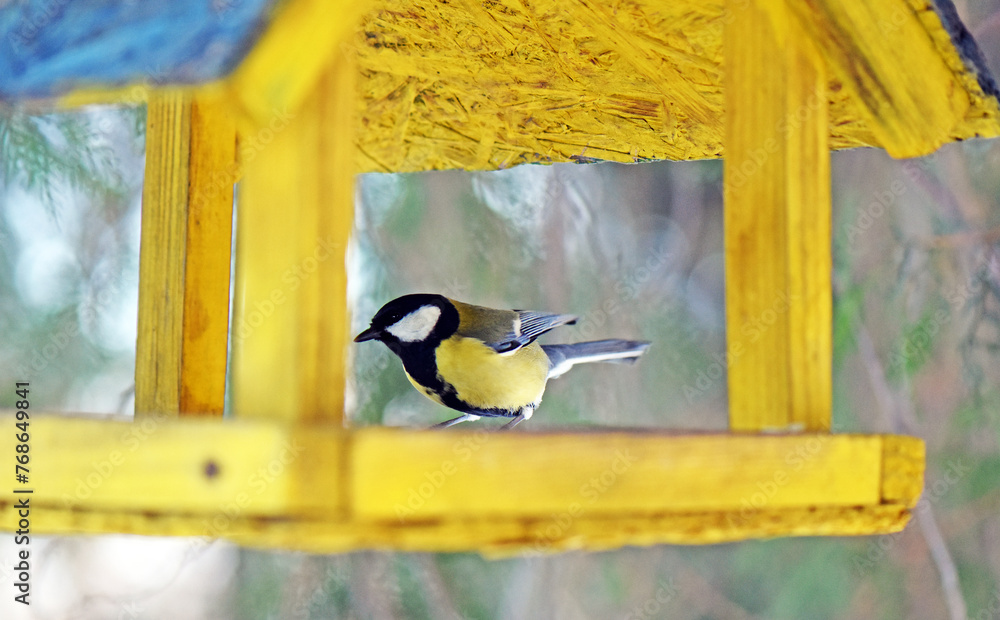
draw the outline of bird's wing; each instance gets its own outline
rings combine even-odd
[[[477,338],[499,353],[509,353],[527,345],[544,333],[559,326],[575,323],[578,317],[573,316],[531,311],[508,311],[468,305],[453,301],[460,314],[461,320],[460,335]]]
[[[531,311],[517,311],[520,322],[518,338],[527,340],[523,344],[528,344],[542,334],[555,328],[564,325],[576,323],[577,317],[573,315],[554,314]]]
[[[502,353],[514,351],[531,343],[541,335],[559,326],[576,323],[577,317],[570,315],[563,315],[530,311],[521,311],[515,310],[517,317],[510,330],[499,342],[490,344],[497,352]]]

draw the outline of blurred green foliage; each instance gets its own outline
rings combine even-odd
[[[145,107],[112,109],[89,109],[36,116],[18,108],[0,108],[0,332],[4,340],[0,352],[0,381],[41,381],[46,387],[33,394],[32,403],[40,408],[116,412],[131,383],[130,370],[134,365],[134,315],[128,325],[128,313],[135,300],[138,251],[138,218],[143,158]],[[0,406],[9,405],[14,395],[1,391]]]
[[[17,108],[0,108],[0,150],[3,154],[0,164],[0,187],[16,185],[40,197],[52,216],[58,218],[58,210],[63,198],[60,194],[67,186],[76,191],[105,196],[123,197],[130,185],[122,178],[123,170],[112,147],[102,135],[112,122],[106,114],[99,119],[85,113],[71,112],[43,115],[33,115]],[[132,131],[136,147],[141,151],[144,142],[145,126],[145,106],[119,108],[114,122],[123,124]]]

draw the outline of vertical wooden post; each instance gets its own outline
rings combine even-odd
[[[234,184],[236,172],[236,130],[232,112],[222,100],[197,95],[191,105],[191,144],[187,230],[186,281],[184,296],[183,355],[184,380],[181,385],[181,415],[223,415],[229,324]]]
[[[831,215],[826,78],[823,64],[796,29],[790,27],[781,2],[762,9],[763,0],[729,0],[728,9],[735,18],[728,21],[724,33],[726,129],[726,150],[724,175],[727,319],[730,425],[735,430],[785,429],[829,430],[831,414]]]
[[[233,349],[234,410],[241,416],[342,422],[348,330],[345,254],[353,217],[355,71],[352,54],[342,53],[328,67],[298,111],[274,110],[268,122],[241,133],[240,152],[245,173],[240,185],[237,221],[237,284],[234,314]]]
[[[169,91],[152,93],[148,104],[145,173],[142,214],[135,409],[137,416],[152,413],[175,415],[222,415],[224,400],[229,308],[229,284],[235,142],[235,125],[220,99]]]
[[[787,100],[789,157],[787,172],[787,259],[789,299],[795,301],[789,305],[789,368],[790,400],[789,423],[811,431],[830,430],[832,415],[832,215],[827,78],[821,59],[813,54],[801,31],[791,27],[785,55],[789,68]]]

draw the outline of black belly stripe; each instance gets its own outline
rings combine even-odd
[[[435,375],[435,381],[441,388],[428,386],[421,383],[424,387],[433,392],[440,398],[442,403],[450,408],[466,413],[487,417],[515,417],[520,411],[512,411],[507,409],[497,408],[482,409],[473,407],[458,397],[456,391],[453,386],[441,380],[439,375]]]
[[[400,358],[408,375],[415,381],[426,389],[439,397],[444,405],[463,413],[468,413],[485,417],[515,417],[521,411],[498,408],[481,409],[473,407],[459,398],[455,389],[452,385],[442,380],[437,370],[434,347],[428,346],[417,346],[411,344],[405,348],[401,347],[393,350]]]

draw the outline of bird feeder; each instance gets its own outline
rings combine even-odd
[[[1000,135],[998,92],[950,2],[727,0],[659,2],[401,0],[370,3],[312,0],[278,2],[122,4],[92,0],[47,13],[41,0],[7,8],[0,23],[0,98],[67,106],[116,102],[148,104],[141,243],[135,414],[133,422],[32,416],[33,531],[48,534],[127,532],[139,534],[223,537],[246,545],[328,552],[370,547],[501,552],[669,543],[708,543],[774,536],[881,534],[903,529],[923,487],[924,443],[908,436],[831,433],[831,149],[873,146],[899,158],[924,155],[951,141]],[[345,427],[343,412],[349,332],[344,259],[352,223],[355,173],[444,169],[491,170],[526,163],[677,160],[723,157],[730,432],[693,435],[654,431],[499,433]],[[771,327],[752,340],[742,336],[742,325],[772,310],[776,298],[790,301]],[[17,529],[16,496],[0,488],[0,528]],[[233,419],[222,420],[229,344]],[[234,319],[229,323],[230,263],[235,264]],[[13,436],[0,434],[0,453],[12,453]],[[232,257],[234,183],[239,213]]]

